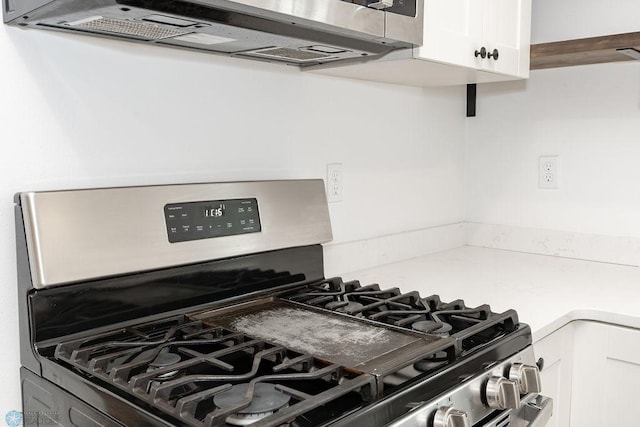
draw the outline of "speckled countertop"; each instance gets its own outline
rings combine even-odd
[[[476,247],[465,246],[459,248],[364,270],[342,274],[344,280],[358,279],[362,284],[379,283],[383,288],[398,287],[405,292],[416,290],[424,296],[438,294],[444,302],[460,298],[469,306],[489,304],[493,311],[500,312],[513,308],[518,312],[520,321],[530,324],[535,342],[572,320],[593,320],[640,328],[640,269],[635,267]]]

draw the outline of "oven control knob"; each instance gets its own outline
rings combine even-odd
[[[433,427],[471,427],[470,422],[466,413],[462,411],[454,409],[453,407],[440,407],[435,413],[433,423]]]
[[[539,370],[537,366],[528,365],[520,363],[514,363],[509,370],[509,379],[516,382],[518,385],[520,394],[535,393],[541,393],[541,386]]]
[[[491,408],[500,410],[507,409],[518,409],[520,405],[520,396],[518,384],[514,381],[505,378],[500,376],[493,376],[488,381],[485,389],[487,405]]]

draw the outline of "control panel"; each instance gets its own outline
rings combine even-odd
[[[519,353],[499,363],[487,366],[487,369],[472,377],[464,379],[458,386],[439,396],[414,407],[404,415],[387,426],[392,427],[466,427],[477,426],[496,427],[507,425],[515,427],[526,426],[544,426],[551,414],[553,405],[551,400],[539,394],[541,390],[539,371],[534,358],[533,348],[529,346]]]
[[[261,226],[257,198],[222,200],[198,202],[174,203],[165,205],[164,212],[169,242],[173,243],[257,232],[261,232]]]

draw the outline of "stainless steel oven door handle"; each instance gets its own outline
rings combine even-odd
[[[534,400],[526,405],[524,411],[525,417],[529,411],[532,415],[529,422],[528,427],[545,427],[553,412],[553,399],[540,395],[538,395]]]
[[[526,402],[524,402],[512,421],[512,425],[515,427],[546,427],[547,424],[553,412],[553,401],[551,398],[541,395],[537,395],[536,397]]]

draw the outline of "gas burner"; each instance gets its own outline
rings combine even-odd
[[[172,353],[165,349],[160,352],[153,361],[148,364],[147,372],[152,372],[156,370],[170,366],[180,362],[181,358],[178,354]],[[174,371],[170,371],[159,375],[154,379],[160,380],[164,380],[169,379],[174,377],[178,374],[178,370]]]
[[[412,323],[412,329],[418,331],[437,335],[447,337],[453,328],[450,324],[442,322],[438,322],[430,320],[426,320],[422,321],[419,321]]]
[[[325,307],[327,309],[343,313],[361,315],[360,311],[364,308],[364,305],[360,303],[352,301],[333,301],[326,304]]]
[[[268,383],[256,383],[253,389],[253,394],[249,405],[239,410],[234,414],[226,418],[226,423],[237,426],[246,426],[254,423],[274,413],[278,410],[288,406],[290,400],[290,396],[278,390],[275,385]],[[239,406],[243,400],[247,399],[247,393],[250,387],[250,383],[244,383],[235,385],[228,390],[214,396],[214,404],[223,410],[230,407]]]
[[[439,352],[426,359],[417,362],[413,365],[415,369],[421,372],[430,372],[435,370],[447,364],[449,360],[445,352]]]

